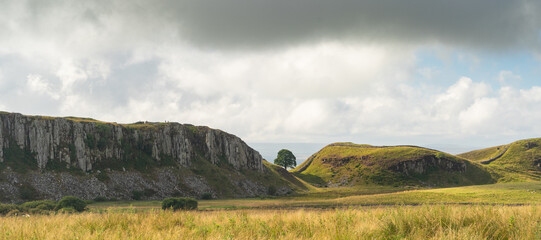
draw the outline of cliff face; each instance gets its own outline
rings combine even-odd
[[[236,169],[249,169],[263,171],[262,158],[259,153],[248,146],[238,137],[218,130],[175,123],[144,123],[123,125],[99,122],[91,120],[68,118],[52,118],[36,116],[24,116],[20,114],[0,114],[0,149],[16,147],[29,150],[35,157],[38,168],[43,169],[52,161],[64,162],[70,167],[75,167],[85,171],[93,171],[93,166],[102,162],[112,162],[130,157],[130,150],[141,151],[159,162],[164,158],[171,158],[181,166],[188,167],[192,164],[198,153],[215,164],[223,158]],[[4,162],[4,151],[0,151],[0,162]]]
[[[171,196],[185,196],[200,197],[203,193],[215,197],[241,197],[267,194],[269,188],[277,189],[279,194],[292,191],[291,184],[264,165],[261,155],[235,136],[216,129],[177,123],[156,123],[140,122],[132,124],[106,123],[94,120],[69,117],[63,118],[32,116],[1,112],[0,117],[0,201],[16,201],[42,198],[57,199],[65,195],[73,195],[89,199],[97,197],[128,199],[158,199]]]
[[[431,170],[437,169],[449,172],[466,172],[466,162],[453,161],[449,159],[445,158],[439,158],[431,155],[427,155],[420,158],[406,161],[399,162],[396,164],[389,167],[388,169],[393,171],[407,175],[416,174],[425,174]]]

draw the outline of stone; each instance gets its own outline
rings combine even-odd
[[[144,147],[148,146],[148,152],[155,160],[160,161],[162,156],[170,157],[176,160],[180,166],[190,166],[198,153],[208,157],[211,163],[216,164],[222,159],[237,169],[263,170],[262,159],[261,155],[243,142],[240,138],[222,131],[209,128],[175,123],[145,123],[152,126],[139,128],[134,126],[109,123],[101,123],[93,121],[76,121],[63,118],[58,118],[35,116],[26,116],[16,113],[2,113],[0,117],[0,162],[3,162],[3,152],[4,146],[18,146],[22,149],[27,149],[35,155],[36,163],[40,169],[44,169],[49,161],[61,161],[85,171],[91,171],[97,162],[113,159],[121,159],[126,153],[126,146],[121,143],[126,142],[131,144],[130,148],[139,148],[141,143]],[[90,143],[86,142],[91,140],[96,142]],[[101,147],[100,143],[107,143]]]
[[[275,184],[279,194],[292,191],[291,185],[277,181],[275,176],[263,164],[263,157],[239,138],[223,131],[202,126],[174,123],[157,123],[125,124],[107,123],[86,119],[27,116],[21,114],[0,112],[0,166],[6,163],[4,154],[8,149],[18,148],[33,155],[37,169],[21,172],[9,166],[0,170],[0,188],[4,189],[0,193],[5,198],[1,201],[20,202],[18,190],[24,182],[35,188],[41,198],[59,200],[62,196],[71,195],[86,199],[93,199],[97,196],[120,199],[131,199],[134,192],[146,192],[145,199],[159,200],[166,197],[177,196],[199,197],[206,192],[218,197],[251,197],[266,194],[269,183]],[[167,164],[139,171],[134,165],[118,165],[118,161],[128,164],[134,160],[133,155],[138,156],[144,155],[144,161],[157,162],[168,160]],[[86,174],[77,173],[78,169]],[[249,172],[258,173],[244,175]]]

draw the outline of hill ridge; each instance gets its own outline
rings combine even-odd
[[[432,149],[416,146],[407,145],[389,146],[375,146],[350,143],[333,143],[326,146],[310,157],[302,164],[293,170],[296,175],[307,180],[323,186],[336,185],[381,184],[387,185],[392,184],[448,186],[477,184],[482,183],[490,183],[494,181],[488,171],[479,164],[471,162],[466,159]]]

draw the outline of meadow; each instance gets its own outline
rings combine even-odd
[[[0,239],[206,239],[481,239],[541,239],[541,182],[522,182],[435,189],[406,189],[376,186],[368,186],[361,188],[323,188],[292,196],[242,199],[201,200],[197,211],[164,211],[160,209],[160,201],[131,201],[97,202],[89,205],[88,211],[82,213],[0,217]]]
[[[484,205],[510,205],[541,204],[541,182],[521,182],[517,183],[503,183],[449,188],[417,189],[383,186],[348,187],[336,188],[320,188],[311,190],[306,193],[283,197],[269,197],[238,199],[199,200],[199,210],[236,209],[285,209],[314,208],[319,209],[364,206],[376,206],[446,204],[451,204],[465,205],[469,204]],[[160,201],[117,201],[113,202],[100,202],[89,205],[90,211],[98,212],[113,211],[140,211],[154,209],[160,209]]]
[[[261,209],[199,211],[163,211],[155,209],[141,212],[109,212],[99,213],[89,212],[78,214],[39,215],[27,217],[2,217],[0,225],[1,239],[8,239],[539,239],[541,235],[541,209],[537,206],[486,206],[478,205],[466,206],[424,205],[418,206],[355,207],[326,210],[318,209],[275,210]]]

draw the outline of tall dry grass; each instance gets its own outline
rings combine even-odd
[[[398,206],[396,207],[343,209],[338,210],[256,210],[212,211],[195,211],[185,212],[155,211],[136,213],[84,213],[80,214],[20,217],[0,217],[0,239],[7,239],[222,239],[541,239],[541,210],[535,206],[510,207],[506,206]]]

